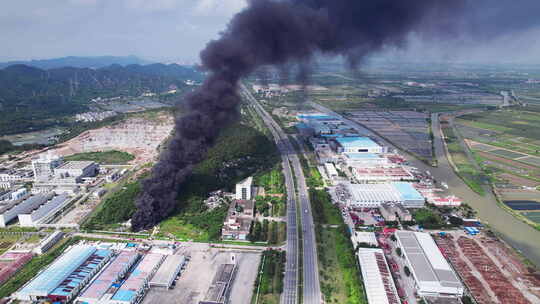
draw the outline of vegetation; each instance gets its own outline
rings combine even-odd
[[[281,164],[277,165],[269,171],[262,174],[257,175],[254,180],[255,184],[259,186],[264,188],[267,194],[281,194],[285,192],[285,186],[284,184],[285,180],[282,171]]]
[[[17,290],[35,276],[39,271],[47,266],[63,253],[65,249],[79,240],[78,238],[65,238],[52,248],[45,254],[34,258],[24,266],[12,277],[0,287],[0,299],[8,296]]]
[[[284,251],[272,250],[263,251],[262,263],[260,264],[258,273],[260,274],[256,279],[254,287],[254,291],[252,301],[253,304],[278,304],[280,296],[283,290],[283,282],[286,259],[286,255]]]
[[[350,238],[347,226],[343,224],[336,228],[323,228],[317,235],[319,266],[320,277],[321,281],[321,289],[326,303],[367,304],[364,288],[361,280],[361,276]]]
[[[113,150],[112,151],[92,152],[80,153],[64,157],[64,161],[93,161],[102,164],[124,164],[136,158],[130,153]]]
[[[332,204],[331,198],[329,194],[324,190],[309,189],[309,194],[312,208],[312,212],[315,223],[337,225],[343,223],[342,217],[337,207]]]
[[[323,190],[310,189],[309,191],[315,226],[320,277],[321,281],[321,292],[323,293],[326,303],[339,303],[362,304],[367,303],[364,288],[361,281],[361,276],[350,238],[350,233],[347,226],[344,224],[338,208],[332,204],[329,194]],[[337,225],[339,228],[333,228],[327,225]]]
[[[0,99],[2,103],[1,114],[10,114],[0,116],[0,134],[12,134],[40,130],[55,126],[68,127],[74,125],[71,116],[89,109],[88,105],[90,100],[97,97],[139,96],[146,91],[161,92],[168,90],[170,85],[176,86],[179,91],[187,90],[188,86],[183,81],[187,79],[199,79],[203,76],[194,69],[173,65],[153,64],[144,66],[134,65],[123,67],[118,65],[114,65],[98,69],[74,68],[69,67],[44,70],[23,65],[16,65],[10,66],[0,71]]]
[[[407,265],[406,267],[405,265],[404,270],[404,271],[407,277],[408,275],[408,278],[411,274],[410,270]]]
[[[416,210],[413,214],[413,217],[417,224],[424,228],[429,229],[436,229],[440,228],[445,225],[445,224],[442,218],[431,210],[426,208]]]
[[[441,124],[449,154],[453,162],[457,169],[457,173],[462,179],[472,190],[481,195],[485,195],[485,191],[482,186],[487,178],[483,173],[474,166],[477,164],[472,164],[468,158],[466,153],[452,127],[447,124]]]
[[[286,224],[283,222],[270,221],[266,219],[262,222],[258,221],[253,222],[250,233],[247,238],[252,242],[267,242],[268,244],[275,245],[280,244],[285,241],[286,237]]]
[[[140,181],[135,181],[126,184],[119,190],[104,198],[104,200],[96,209],[88,220],[82,225],[87,229],[104,229],[112,225],[129,220],[135,211],[135,207],[134,203],[135,199],[141,190],[141,186]]]
[[[236,124],[222,131],[214,146],[208,152],[205,160],[196,166],[191,177],[180,188],[185,190],[180,194],[178,207],[173,215],[160,224],[160,234],[183,239],[210,240],[216,240],[220,238],[220,231],[227,210],[227,206],[209,210],[203,203],[204,198],[212,191],[219,189],[232,189],[235,183],[246,177],[275,168],[280,159],[274,144],[263,134],[255,129],[242,124]]]
[[[274,217],[278,217],[285,216],[286,210],[286,198],[277,196],[256,196],[255,201],[256,209],[258,213],[266,217],[270,216]]]
[[[8,153],[18,153],[18,152],[30,150],[37,149],[45,147],[44,145],[36,144],[24,144],[19,146],[13,145],[10,141],[6,140],[1,140],[0,138],[0,155],[2,155]]]

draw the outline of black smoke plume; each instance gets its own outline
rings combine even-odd
[[[188,97],[189,114],[176,119],[175,134],[169,146],[153,169],[151,177],[143,181],[143,191],[136,201],[137,210],[132,219],[132,227],[135,231],[150,228],[169,215],[177,205],[178,188],[188,177],[194,165],[200,162],[220,131],[237,118],[237,108],[240,98],[237,92],[239,81],[258,68],[271,65],[278,66],[290,63],[305,63],[318,54],[345,56],[353,67],[366,56],[386,46],[402,47],[411,32],[435,32],[439,34],[449,31],[453,16],[463,7],[460,0],[294,0],[285,1],[252,0],[244,10],[236,15],[218,40],[211,41],[201,53],[202,66],[209,71],[210,75],[202,86]]]

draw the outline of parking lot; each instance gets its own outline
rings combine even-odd
[[[254,251],[253,252],[234,249],[224,249],[212,248],[207,244],[190,243],[186,245],[182,245],[177,254],[182,254],[191,258],[185,267],[185,269],[177,280],[174,287],[170,289],[158,288],[152,288],[144,299],[143,304],[151,304],[155,303],[164,304],[198,304],[204,297],[213,279],[220,264],[228,263],[232,263],[233,256],[237,264],[237,268],[232,287],[231,293],[230,303],[246,304],[250,303],[253,290],[253,285],[257,274],[261,253]]]

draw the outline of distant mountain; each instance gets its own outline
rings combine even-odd
[[[134,56],[110,56],[88,57],[82,57],[70,56],[66,57],[49,59],[25,61],[13,61],[0,63],[0,69],[13,65],[17,65],[21,64],[42,69],[50,69],[66,67],[87,68],[100,68],[116,64],[123,66],[135,64],[139,64],[139,65],[152,63]]]
[[[204,75],[194,68],[171,64],[130,65],[124,66],[116,64],[96,69],[68,67],[58,68],[45,70],[25,65],[13,65],[0,70],[0,134],[10,134],[46,128],[59,125],[65,117],[86,110],[90,99],[97,97],[138,96],[147,91],[156,92],[167,91],[173,86],[182,91],[191,89],[184,82],[188,79],[201,81]]]

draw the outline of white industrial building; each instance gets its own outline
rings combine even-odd
[[[42,194],[38,194],[21,201],[11,201],[6,204],[2,207],[0,207],[0,227],[6,227],[7,223],[15,218],[20,214],[24,214],[30,212],[36,208],[43,204],[53,197],[54,193],[46,193]]]
[[[185,257],[181,255],[168,255],[163,262],[158,270],[152,278],[149,283],[149,287],[157,287],[170,288],[178,274],[180,273],[181,269],[185,263]]]
[[[353,231],[352,235],[351,236],[351,240],[355,248],[357,247],[355,246],[362,243],[374,246],[378,246],[378,242],[376,236],[374,232]]]
[[[325,163],[324,165],[326,173],[329,178],[334,178],[339,176],[339,175],[333,163]]]
[[[64,207],[69,201],[70,197],[66,194],[62,194],[51,199],[36,207],[35,209],[29,210],[27,212],[18,214],[19,222],[22,227],[34,227],[38,224],[49,218]]]
[[[60,156],[54,154],[50,152],[40,154],[40,155],[32,160],[32,165],[34,176],[35,181],[45,180],[49,178],[53,175],[54,169],[62,164],[63,160]]]
[[[343,153],[342,158],[348,167],[363,166],[371,167],[376,166],[382,166],[390,164],[389,160],[381,155],[373,153],[361,153],[355,152],[357,153]]]
[[[58,242],[62,238],[64,234],[62,231],[58,230],[48,236],[44,239],[33,249],[33,253],[40,255],[44,253]]]
[[[368,303],[373,304],[400,304],[401,302],[399,297],[389,268],[382,249],[364,248],[359,248],[357,254],[360,266]]]
[[[386,153],[386,148],[381,146],[368,137],[339,137],[334,139],[337,143],[336,150],[340,153]]]
[[[253,185],[253,177],[251,176],[236,184],[236,188],[235,197],[238,200],[251,200],[252,198],[252,194],[253,188],[252,183]]]
[[[428,233],[424,233],[408,231],[397,231],[395,235],[399,246],[402,250],[404,257],[414,279],[418,295],[423,296],[446,297],[462,297],[464,290],[463,285],[440,251],[433,239]]]
[[[410,183],[398,182],[396,183],[374,184],[348,184],[347,189],[350,194],[349,204],[353,207],[378,208],[383,203],[388,203],[401,204],[407,208],[420,208],[424,206],[425,202],[425,199]]]
[[[81,179],[84,177],[88,177],[95,176],[99,171],[99,165],[92,161],[69,161],[54,169],[54,175],[58,178],[64,179],[67,178],[72,178]]]

